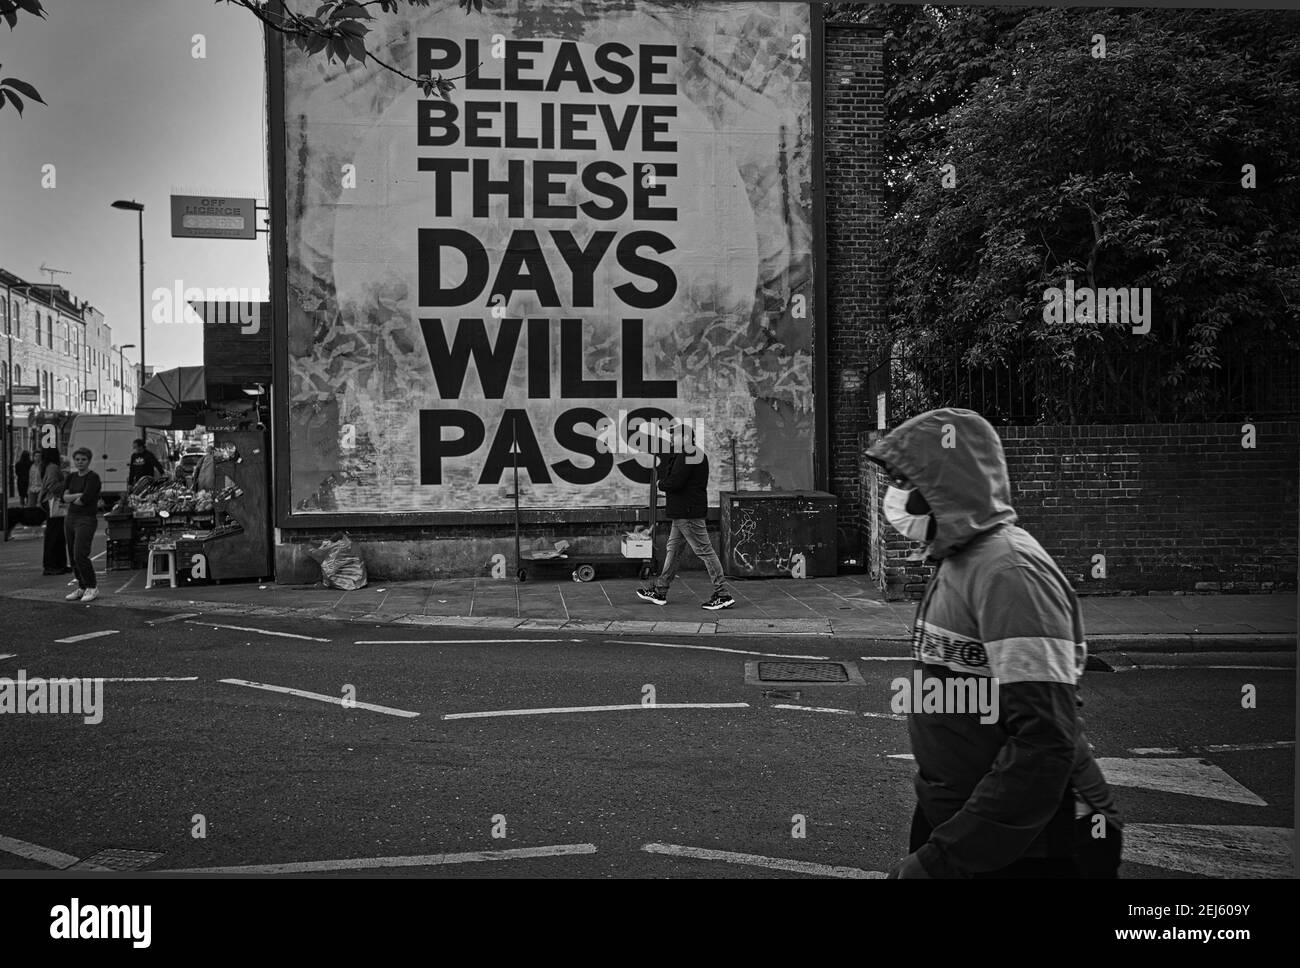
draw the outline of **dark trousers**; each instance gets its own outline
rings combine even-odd
[[[68,514],[65,518],[66,523],[65,528],[67,549],[78,584],[83,589],[96,588],[97,582],[94,568],[90,555],[93,539],[98,523],[97,517],[92,515]]]
[[[1074,845],[1071,853],[1065,856],[1041,858],[1023,858],[999,870],[971,875],[977,879],[1044,879],[1116,877],[1121,851],[1120,831],[1115,827],[1109,843],[1095,847],[1082,841],[1087,835],[1088,817],[1063,825],[1058,843],[1063,850],[1070,850],[1066,843]],[[918,806],[914,810],[909,841],[909,852],[915,852],[928,841],[933,829]],[[1072,797],[1062,809],[1062,817],[1072,817],[1073,803]],[[1093,853],[1104,849],[1107,856],[1099,865]]]
[[[43,564],[44,569],[51,570],[63,571],[68,567],[67,544],[65,533],[65,516],[49,517],[45,526]]]

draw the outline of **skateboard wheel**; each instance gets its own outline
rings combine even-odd
[[[593,566],[589,564],[581,564],[573,573],[575,580],[582,582],[591,582],[595,577],[595,570]]]
[[[517,578],[520,583],[526,582],[527,574],[526,569],[520,568],[517,573]]]

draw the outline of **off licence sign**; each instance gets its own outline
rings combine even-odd
[[[209,196],[184,196],[172,195],[171,199],[172,237],[256,239],[256,200],[251,198],[236,198]]]
[[[11,389],[14,404],[19,404],[30,403],[39,404],[41,399],[40,387],[37,385],[22,385],[14,384]]]

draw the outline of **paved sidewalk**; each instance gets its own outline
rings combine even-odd
[[[699,608],[711,589],[703,572],[679,574],[666,607],[654,606],[635,598],[635,580],[613,580],[587,583],[477,579],[376,583],[356,592],[342,592],[318,587],[244,583],[144,590],[144,571],[114,571],[101,575],[101,598],[91,607],[135,607],[249,616],[305,617],[382,624],[652,635],[790,635],[859,638],[904,646],[916,610],[915,602],[886,603],[863,575],[801,580],[781,579],[730,582],[737,606],[713,613]],[[1082,599],[1089,642],[1093,650],[1160,651],[1253,647],[1295,650],[1297,596],[1293,593],[1269,595],[1219,595],[1088,597]],[[66,579],[44,577],[10,557],[0,572],[0,595],[27,600],[62,601]]]

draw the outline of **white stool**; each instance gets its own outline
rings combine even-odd
[[[166,579],[172,589],[177,587],[176,574],[176,558],[174,549],[150,550],[145,589],[151,589],[156,581]],[[165,559],[166,565],[165,570],[157,568],[157,563],[160,558]]]

